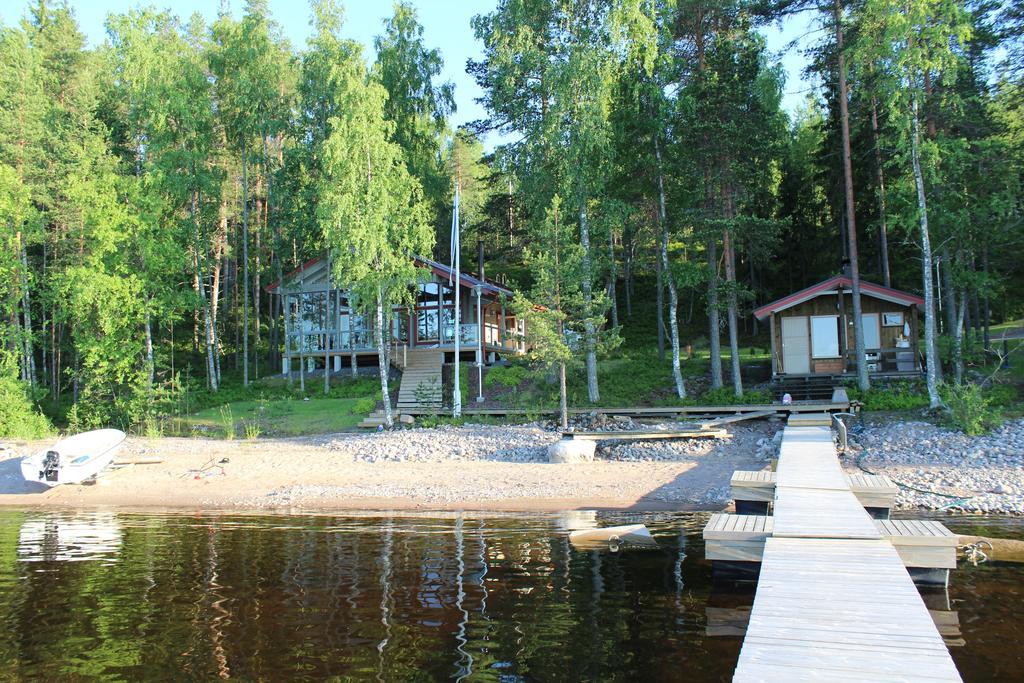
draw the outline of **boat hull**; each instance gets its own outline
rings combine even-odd
[[[21,462],[22,475],[26,481],[39,483],[49,487],[71,483],[80,483],[94,477],[110,464],[127,437],[124,432],[114,429],[103,429],[78,434],[58,442],[49,448],[24,458]]]

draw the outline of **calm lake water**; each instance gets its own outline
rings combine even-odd
[[[0,511],[0,679],[208,680],[222,678],[277,680],[318,679],[408,681],[455,679],[509,681],[578,680],[730,680],[754,590],[713,587],[700,536],[706,514],[601,514],[601,525],[646,522],[659,542],[655,549],[576,550],[568,542],[565,527],[581,515],[277,516],[20,512]],[[965,681],[1019,680],[1024,673],[1024,565],[961,565],[948,592],[927,595],[928,606],[937,614]],[[1024,538],[1024,522],[953,517],[947,524],[958,531]]]

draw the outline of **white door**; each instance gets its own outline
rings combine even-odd
[[[808,321],[807,316],[781,317],[783,374],[809,374],[810,370],[809,335],[808,330]]]
[[[865,346],[866,350],[878,350],[881,348],[879,319],[879,314],[875,313],[869,314],[862,314],[862,324],[864,332]]]

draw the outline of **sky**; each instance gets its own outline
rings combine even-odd
[[[470,23],[472,16],[492,11],[496,0],[413,0],[423,27],[426,46],[440,49],[445,65],[440,80],[454,82],[456,109],[452,122],[455,126],[484,117],[486,112],[475,100],[481,93],[474,81],[464,72],[467,59],[481,58],[481,45],[474,37]],[[812,86],[802,78],[801,71],[805,63],[800,47],[791,44],[794,40],[804,46],[817,39],[812,19],[806,13],[787,20],[783,25],[764,29],[769,50],[774,59],[781,59],[787,77],[783,106],[791,115],[804,100]],[[106,38],[104,23],[108,14],[119,14],[141,5],[152,5],[168,9],[185,20],[196,11],[205,16],[208,22],[214,21],[220,3],[215,0],[68,0],[91,46],[102,44]],[[345,19],[343,34],[366,45],[368,59],[373,59],[373,40],[383,31],[382,21],[392,13],[392,4],[384,0],[340,0],[344,7]],[[295,49],[303,49],[311,31],[309,6],[307,0],[268,0],[271,14]],[[14,24],[24,16],[29,4],[26,0],[0,0],[0,21],[6,25]],[[240,0],[230,0],[229,5],[236,17],[240,17],[244,3]],[[485,145],[492,146],[495,140],[485,140]]]

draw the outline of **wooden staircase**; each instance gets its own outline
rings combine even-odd
[[[396,412],[434,410],[441,412],[443,400],[442,377],[443,351],[428,349],[410,349],[407,353],[405,366],[403,370],[396,409]]]
[[[363,429],[376,429],[385,424],[384,415],[383,410],[376,410],[363,419],[356,427]],[[405,414],[393,413],[393,420],[395,424],[400,424],[411,425],[415,421],[413,417]]]

